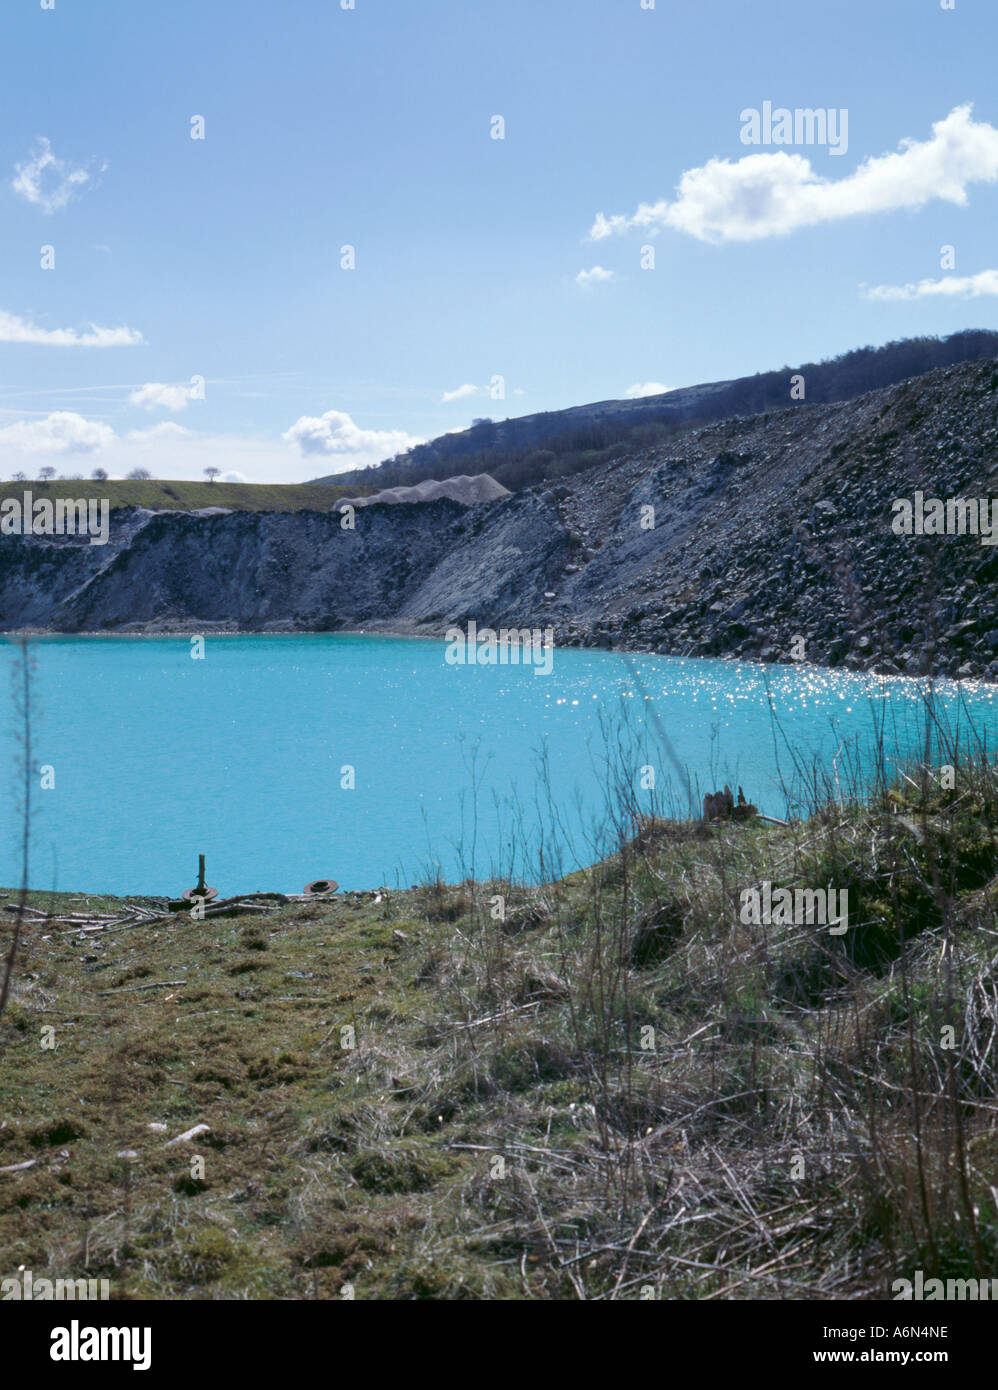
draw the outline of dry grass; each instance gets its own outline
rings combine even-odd
[[[0,1235],[0,1274],[24,1266],[56,1277],[109,1276],[116,1297],[227,1298],[419,1298],[863,1299],[887,1296],[890,1280],[917,1269],[958,1277],[998,1275],[996,865],[993,771],[975,762],[945,796],[928,777],[861,802],[851,797],[785,827],[754,822],[700,827],[646,820],[609,859],[533,891],[499,881],[288,905],[272,915],[79,933],[30,923],[12,1004],[0,1025],[0,1170]],[[850,933],[835,939],[820,927],[743,925],[739,891],[766,879],[782,886],[833,884],[850,890]],[[195,1141],[167,1148],[165,1142],[198,1123],[211,1128]],[[45,1026],[54,1026],[55,1050],[42,1047]]]

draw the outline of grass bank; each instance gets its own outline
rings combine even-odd
[[[27,490],[35,497],[107,499],[111,510],[138,507],[154,510],[194,510],[215,506],[241,511],[278,511],[329,510],[339,497],[367,495],[371,488],[310,483],[298,484],[260,484],[166,480],[110,480],[102,482],[91,480],[58,479],[51,482],[0,482],[0,501],[9,496],[20,500]]]
[[[998,931],[998,779],[983,759],[958,768],[954,788],[928,769],[862,800],[836,798],[785,826],[756,821],[701,823],[622,815],[617,853],[535,890],[496,880],[289,903],[275,912],[85,931],[32,921],[0,1038],[0,1276],[27,1266],[38,1277],[109,1277],[115,1298],[609,1299],[882,1299],[897,1276],[998,1276]],[[742,923],[740,892],[763,881],[782,887],[831,885],[849,891],[849,931],[839,937],[818,926]],[[31,895],[49,912],[112,910],[118,901]],[[197,1125],[209,1126],[190,1141],[169,1143]]]

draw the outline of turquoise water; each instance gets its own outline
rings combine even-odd
[[[779,778],[793,775],[788,745],[830,767],[838,751],[840,772],[882,721],[890,757],[919,746],[923,702],[917,683],[796,668],[648,656],[559,649],[549,678],[528,667],[448,665],[443,642],[322,635],[208,638],[204,661],[192,661],[189,638],[46,638],[34,642],[33,814],[30,883],[36,889],[175,894],[193,884],[199,851],[207,856],[208,881],[224,894],[262,890],[299,891],[310,880],[332,876],[346,889],[413,883],[438,869],[448,879],[505,869],[531,876],[543,843],[549,869],[569,871],[606,849],[607,730],[640,807],[686,811],[690,802],[673,758],[691,777],[694,797],[727,781],[772,815],[785,816],[789,801]],[[17,651],[4,643],[0,692],[0,753],[7,776],[0,808],[0,884],[19,882],[16,722],[8,691]],[[995,740],[998,706],[992,686],[943,686],[938,708],[954,729],[972,724]],[[641,767],[655,767],[657,791],[641,789]],[[40,790],[40,768],[53,768],[55,788]],[[355,788],[341,786],[346,765],[354,768]]]

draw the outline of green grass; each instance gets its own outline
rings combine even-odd
[[[163,923],[88,935],[32,921],[0,1037],[0,1169],[35,1160],[30,1168],[0,1174],[0,1277],[26,1266],[38,1277],[109,1277],[115,1298],[593,1299],[858,1299],[887,1297],[890,1280],[918,1269],[960,1277],[998,1274],[996,1000],[998,854],[992,797],[970,798],[963,786],[943,803],[931,793],[833,808],[787,825],[649,821],[609,859],[537,890],[469,882],[287,905],[274,914]],[[784,884],[848,883],[857,933],[834,939],[814,928],[741,925],[738,889],[766,878]],[[87,899],[33,894],[34,905],[79,913]],[[195,1142],[166,1148],[166,1141],[199,1123],[211,1129]],[[898,811],[933,828],[922,844],[900,821]],[[955,1023],[956,1048],[939,1047],[945,1024]],[[507,897],[505,920],[492,919],[494,895]],[[116,899],[89,898],[90,910],[113,910]],[[956,850],[939,853],[946,824]]]
[[[59,479],[48,483],[29,481],[22,483],[0,482],[0,500],[9,495],[20,499],[27,490],[37,497],[108,499],[111,508],[142,507],[152,510],[194,510],[215,505],[241,511],[273,511],[330,510],[339,497],[367,495],[371,488],[310,483],[296,484],[245,484],[173,480],[119,480],[105,481]]]

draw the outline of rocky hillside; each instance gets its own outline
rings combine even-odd
[[[552,626],[558,643],[790,661],[795,637],[805,638],[805,659],[820,664],[998,678],[998,551],[973,536],[900,537],[892,532],[892,502],[921,490],[927,498],[989,497],[998,467],[998,359],[944,369],[840,404],[808,404],[717,424],[561,482],[469,508],[447,499],[400,507],[377,504],[356,512],[355,530],[343,529],[338,511],[207,515],[115,512],[107,547],[66,538],[0,537],[0,628],[62,631],[373,630],[434,634],[472,618],[487,626]]]
[[[475,505],[509,496],[510,492],[486,473],[473,476],[457,475],[443,481],[427,480],[410,487],[397,487],[358,497],[341,497],[339,505],[341,509],[344,504],[356,507],[364,507],[381,503],[394,504],[423,503],[445,497],[465,505]]]

